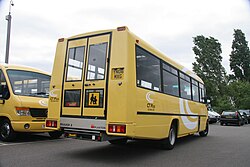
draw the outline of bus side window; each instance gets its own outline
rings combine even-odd
[[[138,46],[136,46],[136,70],[137,82],[137,86],[153,90],[160,92],[162,91],[161,88],[161,82],[160,63],[160,59],[159,59],[152,54],[143,49]]]
[[[2,71],[1,69],[0,71],[0,90],[1,94],[0,92],[0,98],[8,100],[6,99],[9,99],[10,95],[7,84],[6,80]]]

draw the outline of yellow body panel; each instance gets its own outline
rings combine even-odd
[[[17,107],[22,108],[44,109],[47,110],[48,104],[48,98],[26,96],[23,96],[17,95],[13,93],[12,86],[8,77],[6,70],[18,70],[30,72],[36,72],[42,74],[49,75],[48,73],[35,69],[29,67],[13,65],[0,64],[0,69],[3,73],[5,77],[7,86],[8,86],[10,95],[9,99],[5,100],[0,100],[5,103],[0,103],[0,119],[7,119],[9,120],[14,131],[19,132],[47,132],[51,130],[45,129],[45,117],[20,116],[17,115],[16,110]],[[25,129],[24,127],[25,124],[29,124],[31,128]]]
[[[168,137],[169,129],[174,119],[178,124],[178,137],[184,136],[205,130],[207,119],[207,110],[205,104],[165,94],[164,93],[142,88],[137,86],[136,75],[136,56],[135,54],[136,46],[139,46],[166,62],[180,71],[186,74],[203,84],[202,80],[196,75],[179,64],[161,53],[125,28],[125,30],[119,31],[117,29],[100,31],[77,35],[69,38],[65,38],[63,42],[58,42],[54,65],[52,76],[51,85],[55,85],[55,87],[51,87],[51,90],[58,90],[56,103],[51,96],[50,98],[49,105],[49,115],[48,119],[61,121],[57,117],[61,114],[63,105],[62,94],[64,90],[61,85],[69,83],[64,83],[64,68],[66,57],[67,43],[83,38],[89,40],[90,44],[94,37],[99,40],[92,42],[96,44],[100,39],[110,37],[104,41],[109,41],[110,52],[107,59],[108,65],[107,79],[105,81],[108,87],[102,86],[98,86],[105,89],[105,96],[104,103],[106,103],[106,112],[104,116],[95,112],[96,108],[86,108],[84,105],[84,95],[82,96],[80,108],[76,110],[80,113],[83,113],[78,119],[85,117],[92,117],[95,119],[98,117],[103,117],[106,121],[106,134],[113,136],[125,136],[131,138],[154,139],[158,140]],[[126,125],[126,134],[110,133],[108,131],[108,124],[119,124]],[[69,111],[71,117],[74,117],[75,109],[71,108]],[[92,83],[84,80],[82,84],[84,88],[86,83]],[[149,100],[153,100],[153,102],[149,102]]]

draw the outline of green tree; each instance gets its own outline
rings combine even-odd
[[[246,81],[235,81],[231,83],[230,83],[228,88],[229,92],[228,93],[232,102],[234,106],[234,108],[239,109],[250,109],[250,83]]]
[[[237,80],[245,80],[249,82],[250,82],[250,51],[248,45],[248,43],[245,38],[245,34],[240,30],[239,29],[235,29],[234,32],[233,37],[234,35],[234,39],[232,43],[232,50],[230,56],[230,67],[234,74],[233,77]]]
[[[194,45],[193,49],[195,56],[196,62],[193,63],[193,70],[197,75],[201,77],[205,84],[208,96],[211,97],[212,101],[211,100],[212,105],[216,106],[218,102],[219,101],[215,99],[218,99],[226,90],[226,75],[225,68],[221,65],[222,60],[222,56],[220,55],[222,52],[221,48],[221,44],[218,41],[218,40],[212,37],[207,38],[202,35],[193,38]]]

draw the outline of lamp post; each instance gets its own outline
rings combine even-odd
[[[9,14],[6,16],[6,20],[8,21],[7,29],[7,33],[6,48],[5,63],[8,64],[9,60],[9,53],[10,39],[11,24],[11,18],[12,20],[11,13],[11,6],[14,6],[14,4],[12,0],[10,0],[9,10]]]

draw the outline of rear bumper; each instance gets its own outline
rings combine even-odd
[[[219,120],[218,119],[214,117],[215,118],[209,118],[209,123],[215,123]]]
[[[227,123],[238,124],[244,120],[235,119],[231,119],[221,118],[220,121],[222,123]]]
[[[11,121],[12,129],[13,127],[14,131],[19,132],[49,132],[53,130],[51,130],[45,129],[45,121],[34,122],[32,121]],[[25,129],[25,125],[29,125],[29,128]]]
[[[125,138],[126,137],[114,136],[107,135],[105,131],[93,131],[81,129],[81,130],[76,129],[72,129],[66,128],[67,129],[62,129],[64,133],[64,137],[69,138],[84,140],[89,140],[102,142],[103,141],[113,140]]]

